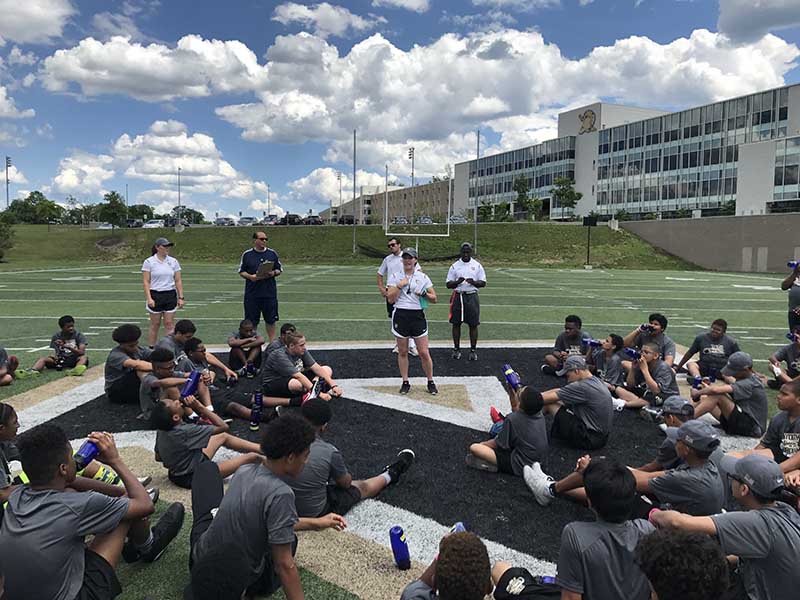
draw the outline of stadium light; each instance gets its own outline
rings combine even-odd
[[[10,156],[5,156],[5,163],[6,185],[6,209],[10,208],[9,207],[9,170],[12,165]]]

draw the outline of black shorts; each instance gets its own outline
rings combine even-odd
[[[327,485],[327,508],[325,512],[333,512],[340,515],[344,515],[363,499],[360,490],[356,487],[352,485],[348,488],[342,488],[335,485]]]
[[[87,547],[84,551],[84,567],[83,584],[74,600],[110,600],[117,597],[123,591],[113,568],[105,559]]]
[[[151,290],[151,297],[156,305],[152,308],[146,304],[147,312],[155,314],[167,312],[170,313],[177,311],[178,295],[177,290],[173,289],[174,290],[160,291],[155,291]]]
[[[427,336],[428,330],[427,322],[424,310],[419,310],[401,309],[395,308],[392,315],[392,333],[395,337],[404,338],[414,338]]]
[[[793,310],[788,310],[788,323],[790,331],[794,331],[796,327],[800,326],[800,315],[796,314]]]
[[[701,377],[711,377],[720,378],[720,372],[721,368],[718,368],[708,364],[709,363],[697,362]]]
[[[233,351],[237,349],[231,348],[229,354],[229,367],[235,371],[245,366],[245,365],[240,358],[240,354]],[[263,353],[260,348],[253,362],[256,368],[260,368],[262,363],[262,355]],[[238,348],[244,355],[246,357],[253,348],[249,346],[249,350]]]
[[[650,405],[658,407],[664,404],[665,397],[659,394],[655,394],[648,388],[644,385],[635,386],[633,387],[625,385],[623,388],[641,398],[647,401]]]
[[[110,402],[118,404],[139,404],[139,396],[140,380],[136,371],[129,371],[120,379],[111,384],[105,391],[106,395]]]
[[[500,447],[494,449],[498,470],[501,473],[514,475],[513,467],[511,457],[511,451]]]
[[[266,324],[274,324],[279,320],[278,307],[278,301],[277,297],[272,298],[268,297],[264,298],[253,298],[245,295],[244,300],[244,318],[251,321],[256,328],[262,316]]]
[[[586,426],[580,419],[576,417],[572,411],[565,406],[562,406],[554,417],[551,431],[551,435],[566,442],[571,446],[580,449],[597,449],[602,447],[606,444],[608,436],[603,433],[589,429]]]
[[[538,600],[561,597],[561,588],[553,583],[544,583],[539,579],[533,576],[527,569],[519,567],[511,567],[502,574],[496,586],[492,597],[496,600]]]
[[[450,306],[449,323],[456,325],[460,325],[463,321],[472,327],[479,325],[480,321],[480,304],[477,292],[471,293],[465,293],[453,292],[450,301]]]
[[[725,417],[722,413],[719,418],[720,424],[725,432],[731,435],[735,435],[753,437],[760,437],[763,433],[758,423],[749,415],[743,412],[739,406],[735,406],[729,417]]]
[[[74,353],[71,353],[63,357],[62,368],[65,369],[71,369],[77,366],[78,361],[80,356]],[[56,369],[56,363],[58,359],[57,355],[52,357],[54,360],[54,364],[45,363],[45,367],[49,369]],[[89,364],[87,356],[86,366],[88,367]]]
[[[262,384],[262,391],[265,396],[285,398],[290,398],[303,394],[301,393],[291,391],[289,387],[289,382],[295,377],[283,376]],[[305,370],[301,373],[312,381],[317,376],[310,370]]]
[[[175,485],[181,488],[186,489],[192,489],[192,483],[194,472],[180,475],[175,475],[174,476],[172,472],[168,472],[168,479]]]

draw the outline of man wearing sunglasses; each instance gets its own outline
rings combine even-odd
[[[253,248],[244,252],[241,258],[239,269],[239,275],[246,280],[244,296],[244,319],[251,321],[256,331],[262,315],[264,317],[269,343],[275,338],[275,323],[279,320],[277,290],[275,278],[282,273],[282,269],[277,252],[267,246],[268,236],[260,231],[253,234]],[[259,274],[259,269],[264,262],[272,262],[271,270]]]
[[[387,284],[389,277],[392,273],[403,273],[402,246],[400,242],[397,238],[393,237],[387,241],[387,246],[390,252],[384,259],[377,272],[377,285],[380,293],[386,302],[388,316],[391,320],[394,306],[388,299],[388,288]],[[413,338],[409,338],[409,353],[413,356],[418,356],[418,352]],[[396,344],[393,350],[394,353],[399,352]],[[418,263],[415,270],[419,270]]]

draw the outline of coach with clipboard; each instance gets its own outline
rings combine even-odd
[[[260,231],[253,234],[253,248],[242,253],[239,269],[240,276],[246,280],[244,295],[244,318],[251,321],[256,329],[263,315],[269,342],[275,338],[275,323],[279,320],[277,290],[275,278],[281,274],[282,269],[277,252],[267,246],[268,237],[265,233]]]

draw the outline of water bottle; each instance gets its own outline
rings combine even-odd
[[[228,387],[234,387],[237,383],[237,378],[232,375],[228,377],[227,382]]]
[[[543,585],[555,585],[556,581],[556,578],[552,576],[535,576],[534,579],[536,583]]]
[[[250,430],[253,431],[258,431],[260,425],[263,406],[263,396],[262,392],[258,391],[254,393],[251,411]]]
[[[589,338],[583,338],[582,341],[583,345],[596,348],[601,347],[603,342],[600,340]]]
[[[99,449],[95,443],[87,439],[80,447],[74,456],[77,471],[83,471],[99,454]]]
[[[468,530],[463,522],[459,521],[460,522],[457,522],[451,527],[450,532],[451,533],[467,532]]]
[[[390,538],[391,546],[395,562],[397,566],[400,570],[406,570],[410,569],[411,563],[408,545],[402,527],[398,526],[395,526],[390,529]]]
[[[785,337],[789,340],[793,342],[796,342],[798,339],[798,335],[792,332],[788,332]]]
[[[695,389],[701,389],[701,385],[704,379],[700,376],[695,376],[692,381],[691,387]]]
[[[519,375],[513,368],[510,364],[504,364],[502,367],[507,383],[515,390],[519,389],[521,385],[521,379]]]
[[[180,392],[180,397],[185,398],[196,393],[202,376],[202,371],[198,370],[192,371],[187,380],[184,384]]]
[[[651,333],[655,330],[654,326],[648,323],[649,324],[644,324],[640,325],[639,330],[644,333]]]
[[[628,357],[637,362],[641,357],[641,353],[638,349],[634,348],[626,347],[623,351]]]
[[[793,260],[788,262],[787,263],[787,267],[794,269],[797,268],[798,264],[800,264],[800,262],[795,260]]]

